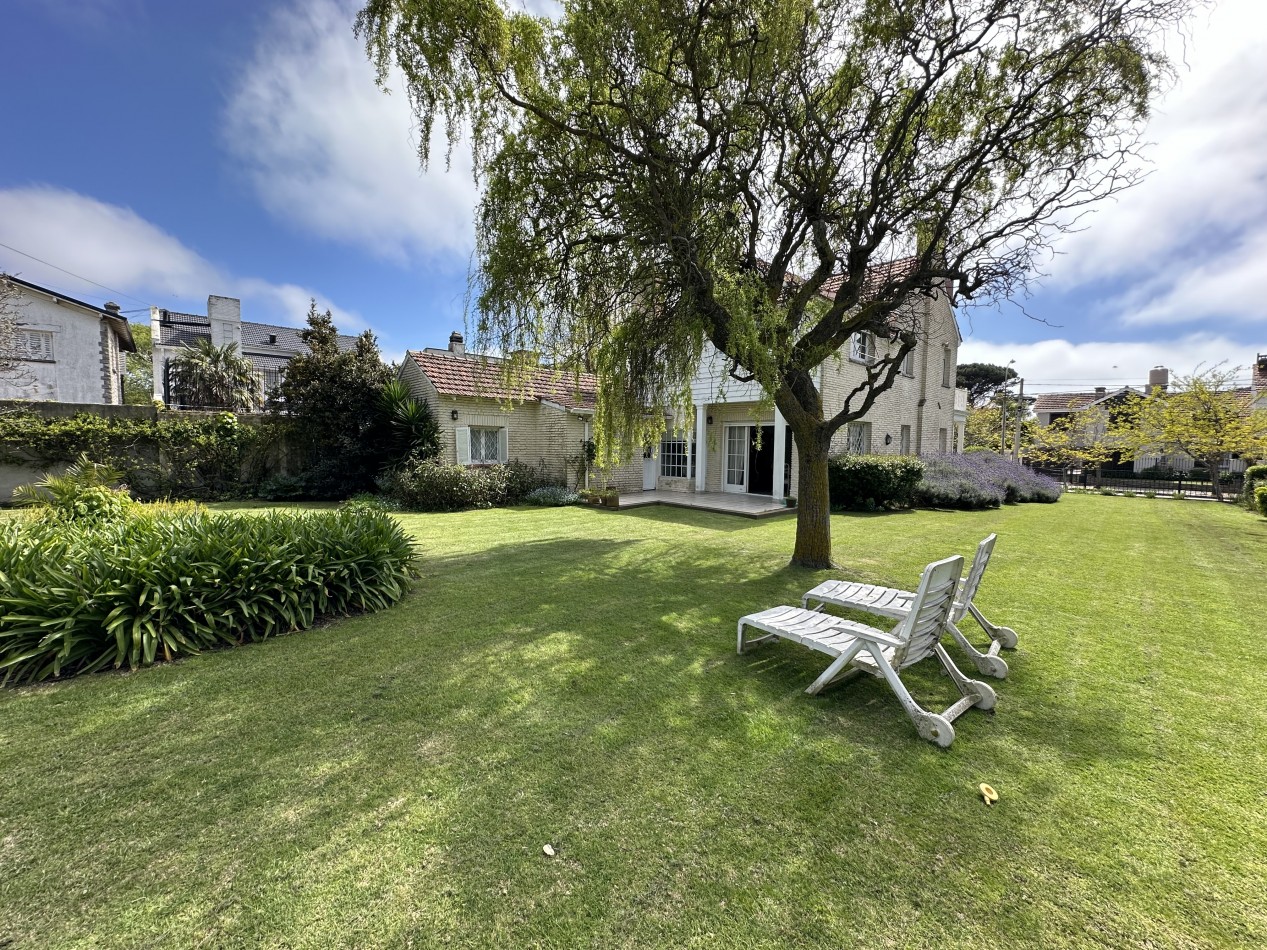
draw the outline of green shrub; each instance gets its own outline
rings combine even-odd
[[[1106,487],[1102,487],[1098,489],[1098,493],[1103,496],[1113,496],[1117,494],[1112,488]]]
[[[1155,499],[1157,496],[1157,492],[1152,490],[1144,492],[1144,497],[1151,499]]]
[[[107,520],[122,517],[133,503],[126,489],[119,487],[123,474],[110,466],[93,462],[86,455],[82,455],[60,475],[46,473],[35,483],[19,486],[13,493],[13,501],[20,506],[40,509],[71,520]]]
[[[542,471],[515,460],[508,464],[471,467],[442,463],[436,460],[413,460],[397,468],[381,480],[385,493],[407,511],[454,511],[494,507],[520,502],[532,491],[550,482]]]
[[[1262,515],[1267,516],[1267,485],[1256,488],[1255,495],[1258,511]]]
[[[267,457],[284,438],[285,424],[245,424],[231,413],[192,417],[179,413],[164,413],[156,420],[110,418],[86,412],[67,418],[45,419],[31,412],[0,414],[0,461],[18,465],[33,464],[47,468],[72,462],[83,455],[120,471],[133,496],[147,500],[171,497],[210,500],[250,496],[264,473]]]
[[[218,647],[236,645],[311,626],[318,617],[387,608],[403,595],[417,559],[412,544],[394,519],[382,512],[338,511],[252,515],[215,514],[200,510],[144,513],[108,521],[40,519],[0,521],[0,683],[24,683],[125,665],[133,668]]]
[[[353,511],[370,511],[393,512],[400,510],[400,506],[395,500],[383,495],[368,493],[360,493],[349,498],[339,506],[340,510]]]
[[[388,494],[407,511],[455,511],[473,508],[488,508],[504,503],[506,496],[506,469],[502,465],[472,468],[430,460],[407,463],[385,479]]]
[[[924,474],[924,465],[918,459],[902,456],[864,455],[843,454],[830,458],[828,465],[829,492],[832,507],[839,509],[866,509],[909,507],[913,503],[915,490]]]
[[[304,498],[306,493],[306,487],[303,479],[295,476],[275,475],[265,479],[261,482],[257,491],[257,496],[261,499],[271,501],[285,501],[298,500]]]
[[[517,460],[512,460],[505,465],[505,497],[502,503],[513,504],[523,501],[529,494],[539,488],[554,485],[555,481],[545,474],[544,467],[539,469]]]
[[[1252,465],[1247,467],[1244,473],[1244,481],[1239,501],[1249,512],[1257,511],[1256,488],[1267,483],[1267,465]]]

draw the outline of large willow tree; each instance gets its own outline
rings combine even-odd
[[[799,508],[794,563],[819,567],[831,563],[826,462],[833,433],[871,408],[919,337],[923,299],[951,281],[961,299],[997,298],[1014,293],[1076,211],[1133,183],[1138,135],[1153,95],[1170,74],[1162,42],[1200,0],[570,0],[553,16],[532,16],[515,0],[369,0],[355,24],[383,78],[399,67],[417,118],[424,166],[437,119],[452,142],[469,137],[483,191],[477,219],[476,342],[507,352],[530,351],[588,366],[601,377],[597,432],[608,452],[656,438],[666,415],[684,419],[690,378],[708,342],[727,357],[735,377],[758,379],[790,425],[799,453]],[[813,371],[863,328],[885,332],[896,342],[842,404],[824,405]],[[909,267],[877,267],[915,253]]]

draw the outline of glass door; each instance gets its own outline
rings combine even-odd
[[[725,430],[725,467],[723,485],[725,491],[743,493],[747,491],[748,479],[747,463],[748,459],[749,425],[726,425]]]

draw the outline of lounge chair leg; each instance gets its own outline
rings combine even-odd
[[[867,650],[874,659],[880,671],[915,726],[920,738],[933,742],[941,747],[948,747],[955,739],[955,732],[950,721],[943,716],[925,710],[914,700],[896,672],[880,650]]]
[[[968,607],[969,612],[991,638],[1007,649],[1015,649],[1018,642],[1017,634],[1011,628],[997,626],[988,621],[972,602],[969,602]]]
[[[992,687],[981,681],[969,679],[961,672],[942,646],[938,644],[933,647],[936,654],[943,667],[955,684],[963,697],[975,697],[974,707],[988,710],[994,708],[998,698]]]
[[[848,675],[851,671],[845,669],[852,661],[862,647],[861,643],[855,642],[843,653],[834,660],[828,667],[804,692],[812,695],[816,695],[833,682]]]
[[[957,627],[954,623],[948,623],[947,628],[956,642],[969,656],[979,672],[985,675],[1001,679],[1006,679],[1009,669],[1007,663],[997,655],[999,645],[997,641],[991,641],[991,645],[988,651],[983,653],[977,649]]]

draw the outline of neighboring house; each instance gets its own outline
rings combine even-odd
[[[541,469],[571,485],[577,485],[586,443],[594,437],[592,427],[596,398],[596,381],[592,375],[558,372],[545,368],[530,369],[513,389],[507,389],[502,360],[466,352],[462,334],[452,333],[448,348],[408,351],[398,373],[416,395],[430,406],[440,429],[441,461],[473,466],[501,463],[514,459]],[[609,486],[626,492],[640,490],[642,465],[640,460],[603,473]]]
[[[168,365],[186,346],[194,344],[200,339],[210,339],[215,346],[237,344],[238,352],[251,361],[259,387],[260,405],[280,382],[286,366],[296,356],[309,351],[299,328],[242,321],[240,299],[212,295],[208,297],[207,315],[188,314],[151,307],[151,325],[154,355],[153,362],[154,397],[172,406],[169,382]],[[337,338],[340,349],[349,350],[355,346],[356,336],[341,335]]]
[[[448,350],[409,351],[400,373],[417,395],[429,403],[441,427],[442,460],[473,465],[516,459],[568,474],[568,484],[575,483],[576,461],[591,435],[597,383],[593,376],[534,369],[517,392],[506,392],[500,360],[466,353],[461,334],[453,333]],[[623,491],[737,492],[782,498],[796,494],[798,460],[786,422],[775,408],[762,408],[762,391],[756,382],[738,382],[729,376],[727,359],[709,349],[692,384],[694,426],[687,431],[666,431],[660,445],[647,447],[640,458],[607,475],[609,483]],[[892,389],[880,396],[866,418],[842,427],[833,442],[833,451],[916,455],[956,451],[962,446],[962,425],[966,417],[966,393],[955,390],[959,330],[946,291],[915,299],[920,329],[918,345],[906,360]],[[825,361],[815,372],[827,414],[839,411],[847,393],[865,377],[865,366],[896,343],[869,332],[855,336],[837,358]]]
[[[1061,418],[1089,410],[1104,409],[1106,415],[1129,398],[1144,396],[1158,388],[1164,391],[1169,388],[1170,370],[1159,365],[1150,371],[1148,384],[1143,393],[1128,386],[1110,393],[1105,387],[1097,387],[1091,392],[1068,392],[1043,394],[1036,399],[1033,408],[1039,425],[1044,427]],[[1187,452],[1140,454],[1131,462],[1123,462],[1115,455],[1113,464],[1105,464],[1105,468],[1132,468],[1136,473],[1153,468],[1164,468],[1186,472],[1194,467],[1195,461]],[[1244,410],[1267,409],[1267,355],[1258,355],[1254,364],[1251,386],[1239,388],[1234,391]],[[1225,471],[1235,473],[1243,471],[1247,464],[1245,459],[1230,457],[1225,459],[1221,467]],[[1097,421],[1098,435],[1103,435],[1103,421]]]
[[[137,351],[128,322],[115,302],[99,307],[19,278],[4,276],[19,291],[16,306],[19,312],[16,346],[22,368],[16,379],[0,381],[0,398],[82,404],[122,405],[126,353]]]

